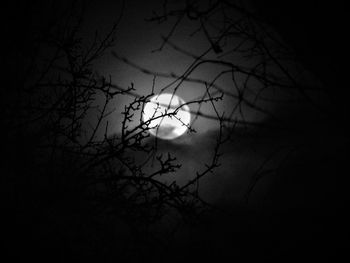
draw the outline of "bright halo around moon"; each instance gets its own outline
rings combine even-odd
[[[149,99],[151,100],[145,104],[143,111],[143,115],[142,117],[144,122],[149,121],[148,127],[150,128],[149,132],[154,136],[166,140],[171,140],[176,138],[184,134],[187,130],[190,123],[191,116],[190,111],[188,105],[183,105],[186,103],[183,99],[176,95],[168,93],[155,95]],[[178,108],[176,115],[159,117],[166,114],[172,113]]]

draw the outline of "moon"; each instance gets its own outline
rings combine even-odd
[[[183,99],[178,96],[174,94],[169,93],[165,93],[156,95],[150,98],[150,101],[146,103],[144,107],[142,116],[143,122],[147,122],[149,129],[150,134],[164,140],[172,140],[184,134],[187,130],[190,124],[191,116],[189,107]],[[159,117],[165,114],[173,113],[177,109],[175,115],[169,116]]]

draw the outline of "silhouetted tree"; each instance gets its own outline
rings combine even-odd
[[[149,250],[155,242],[162,243],[150,232],[150,226],[161,221],[167,215],[176,215],[189,224],[196,221],[201,213],[214,208],[198,195],[199,180],[220,166],[220,146],[229,139],[232,133],[240,129],[253,133],[258,129],[293,129],[282,118],[264,107],[267,103],[292,103],[302,99],[318,109],[322,107],[312,98],[317,87],[305,84],[305,79],[291,63],[294,59],[291,51],[267,25],[238,1],[217,0],[204,5],[197,1],[184,1],[179,9],[168,8],[165,0],[161,14],[155,13],[147,21],[163,23],[176,20],[156,52],[161,52],[165,45],[192,58],[194,62],[181,74],[156,72],[138,65],[123,57],[113,47],[116,30],[123,14],[123,7],[109,31],[103,35],[99,33],[89,37],[80,35],[83,21],[82,3],[48,3],[43,8],[34,4],[28,6],[40,9],[45,23],[41,23],[39,13],[24,12],[21,22],[30,21],[34,24],[19,24],[29,31],[23,30],[24,47],[13,46],[5,63],[12,73],[9,78],[12,84],[6,97],[9,102],[4,104],[4,119],[9,132],[5,132],[6,150],[18,167],[8,167],[19,171],[6,177],[14,192],[13,202],[16,206],[18,219],[30,222],[35,238],[40,239],[41,246],[51,247],[44,242],[46,238],[54,241],[68,251],[80,249],[93,256],[94,251],[118,254],[128,245],[122,238],[129,234],[110,234],[110,240],[105,241],[114,222],[118,221],[120,226],[136,240],[133,244],[148,244]],[[169,174],[177,172],[181,165],[171,153],[163,155],[158,152],[157,139],[149,140],[150,121],[134,118],[142,114],[143,108],[153,94],[156,78],[174,79],[161,92],[171,90],[174,94],[184,82],[200,83],[203,89],[196,100],[188,101],[186,105],[197,105],[199,110],[191,110],[195,120],[199,117],[217,120],[218,124],[216,145],[212,150],[212,160],[182,185],[166,179]],[[137,88],[131,83],[129,87],[121,87],[109,76],[101,76],[94,68],[94,63],[108,54],[154,77],[151,93],[143,97],[137,93]],[[193,54],[171,42],[178,25],[185,19],[197,25],[198,29],[193,34],[204,34],[208,42],[208,49],[201,54]],[[119,96],[133,96],[133,101],[125,106],[119,132],[110,136],[108,117],[114,113],[112,105]],[[221,66],[222,70],[212,79],[200,79],[191,76],[203,65]],[[247,193],[251,192],[258,180],[267,174],[276,172],[276,167],[265,169],[269,156],[253,177]],[[268,124],[245,119],[246,109],[257,112],[270,120]],[[225,110],[225,115],[219,112],[216,105],[223,97],[232,99],[232,108]],[[212,104],[213,116],[200,110],[203,103]],[[231,76],[229,87],[223,87],[218,83],[221,77]],[[176,118],[176,110],[155,118],[170,116]],[[242,65],[234,61],[237,56],[245,59]],[[117,251],[112,244],[119,240],[121,245]],[[103,103],[96,105],[96,98],[103,99]],[[193,121],[189,127],[189,132],[194,132]],[[142,160],[138,160],[135,153],[143,155]],[[278,100],[273,97],[274,91],[278,94]],[[292,146],[285,156],[294,151]],[[277,149],[271,158],[280,153]],[[88,123],[90,119],[94,119],[93,124]],[[19,44],[15,37],[13,43]]]
[[[15,212],[19,225],[29,225],[34,239],[39,247],[52,250],[56,246],[62,247],[65,251],[79,254],[80,249],[90,256],[97,250],[117,253],[106,238],[111,228],[112,220],[120,222],[120,228],[127,225],[136,241],[145,244],[150,241],[147,230],[149,225],[159,221],[166,214],[175,211],[185,220],[193,221],[207,204],[199,197],[195,186],[197,181],[218,166],[219,148],[223,141],[221,130],[218,135],[217,146],[213,151],[212,162],[204,166],[204,170],[197,173],[196,177],[185,185],[177,185],[176,181],[168,182],[162,179],[182,166],[176,162],[176,158],[169,153],[165,156],[157,152],[157,144],[147,143],[151,120],[135,120],[132,116],[142,112],[144,105],[154,93],[144,96],[136,95],[134,85],[124,88],[114,84],[111,77],[101,76],[94,68],[94,63],[108,53],[114,42],[116,29],[123,14],[123,6],[111,29],[103,36],[97,32],[91,37],[81,35],[81,26],[84,21],[83,3],[76,1],[72,3],[60,3],[52,2],[19,7],[19,13],[24,16],[14,27],[14,32],[23,32],[21,43],[25,43],[24,47],[18,46],[21,42],[15,39],[10,40],[9,54],[5,61],[11,73],[10,78],[12,84],[6,97],[13,105],[4,104],[5,111],[4,119],[8,128],[4,137],[7,142],[5,151],[12,161],[7,170],[15,169],[15,173],[7,173],[6,182],[12,187]],[[120,131],[114,136],[108,135],[108,118],[113,112],[110,105],[117,96],[131,95],[136,98],[125,108]],[[222,98],[217,96],[195,101],[190,101],[185,104],[216,102]],[[145,153],[148,157],[140,163],[132,157],[135,151]],[[176,117],[176,110],[153,118]],[[122,246],[126,246],[120,237],[111,234],[112,241],[119,241]],[[89,126],[89,114],[96,118],[95,122]],[[97,98],[103,98],[103,102],[100,106],[94,103]],[[144,169],[152,162],[152,171]]]

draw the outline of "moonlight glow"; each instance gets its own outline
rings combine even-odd
[[[188,105],[184,105],[185,101],[179,97],[172,94],[167,93],[165,94],[160,94],[153,96],[150,100],[145,106],[143,112],[143,121],[145,122],[151,120],[149,124],[150,130],[149,130],[152,135],[162,139],[169,140],[175,139],[185,133],[190,123],[190,110]],[[173,113],[176,109],[177,111],[175,115],[169,116],[159,117],[165,114]]]

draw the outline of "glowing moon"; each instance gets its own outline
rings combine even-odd
[[[187,103],[181,98],[175,95],[167,93],[152,96],[149,102],[144,106],[143,113],[142,117],[144,122],[149,121],[149,127],[151,128],[149,131],[152,135],[165,140],[171,140],[176,138],[180,136],[186,132],[190,123],[191,116],[189,106],[183,104]],[[177,110],[176,114],[172,116],[168,116],[160,117],[166,113],[172,113]]]

